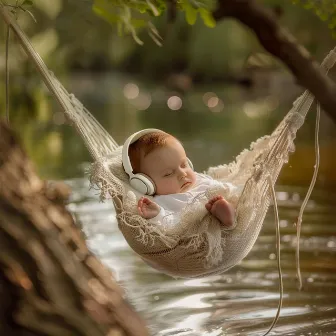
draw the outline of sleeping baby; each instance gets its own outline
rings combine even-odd
[[[153,196],[153,200],[145,196],[141,197],[138,202],[138,212],[142,217],[151,221],[160,221],[161,223],[174,224],[179,221],[181,210],[187,205],[191,203],[193,199],[211,187],[216,186],[223,186],[223,183],[217,181],[206,175],[195,172],[190,161],[187,157],[184,149],[180,141],[173,136],[160,130],[152,129],[141,131],[130,137],[125,143],[123,150],[123,165],[126,172],[129,176],[131,185],[144,194],[148,194]],[[232,227],[234,220],[234,210],[230,203],[225,200],[223,196],[217,195],[208,200],[205,206],[207,211],[217,218],[221,224],[227,228]]]

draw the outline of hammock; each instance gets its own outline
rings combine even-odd
[[[112,198],[115,206],[119,228],[130,246],[142,259],[155,268],[174,277],[183,277],[188,278],[205,276],[224,272],[238,263],[249,253],[258,236],[268,209],[273,202],[276,207],[274,185],[284,163],[288,162],[288,154],[294,151],[294,141],[297,130],[301,127],[314,98],[307,90],[295,101],[292,108],[271,135],[263,137],[252,143],[249,150],[243,150],[232,163],[210,168],[205,173],[219,181],[228,182],[240,187],[237,192],[231,193],[224,190],[210,190],[183,211],[179,225],[169,229],[163,225],[154,225],[139,216],[136,209],[137,200],[140,195],[128,183],[128,177],[122,168],[121,147],[93,116],[76,98],[73,94],[69,94],[34,50],[28,39],[4,7],[0,5],[0,10],[7,24],[12,27],[20,42],[37,67],[47,86],[61,105],[68,120],[77,130],[82,137],[94,161],[90,171],[91,183],[100,187],[102,199]],[[236,215],[234,230],[226,230],[204,208],[204,203],[219,191],[234,206]],[[336,61],[336,47],[324,60],[321,66],[326,74]]]

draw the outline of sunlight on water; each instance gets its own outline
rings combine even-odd
[[[88,190],[89,186],[84,178],[65,181],[72,187],[74,192],[69,207],[86,235],[89,247],[113,272],[126,291],[130,301],[146,320],[153,336],[179,336],[260,335],[267,330],[276,312],[279,297],[278,288],[278,278],[275,256],[275,234],[272,211],[268,214],[262,231],[251,253],[236,267],[223,274],[199,279],[185,279],[175,280],[150,268],[129,248],[117,226],[114,209],[110,202],[100,203],[96,191]],[[295,252],[296,239],[294,223],[299,210],[300,202],[305,192],[304,188],[280,186],[277,191],[282,228],[281,248],[284,285],[284,302],[279,322],[271,335],[303,336],[318,335],[335,335],[336,325],[336,235],[334,202],[336,198],[334,193],[318,189],[314,191],[311,202],[314,206],[308,207],[304,217],[301,246],[302,270],[304,281],[304,289],[299,293],[297,286],[294,256]]]

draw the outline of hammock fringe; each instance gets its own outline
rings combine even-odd
[[[294,102],[292,108],[271,135],[262,137],[252,144],[249,150],[242,151],[232,163],[210,168],[206,173],[219,181],[230,182],[238,187],[239,192],[231,194],[226,190],[213,190],[195,202],[182,213],[181,222],[176,228],[168,228],[161,225],[153,226],[136,213],[136,201],[139,196],[128,184],[128,179],[121,165],[121,148],[113,138],[78,100],[75,96],[67,91],[47,67],[13,17],[4,6],[0,6],[1,15],[15,33],[23,47],[36,66],[47,86],[61,105],[67,118],[77,130],[83,139],[94,160],[90,173],[91,184],[99,187],[101,199],[111,198],[115,204],[119,228],[132,248],[147,262],[158,267],[166,273],[179,277],[196,277],[223,272],[240,262],[248,253],[257,239],[272,198],[269,192],[269,175],[275,183],[283,165],[288,161],[288,155],[295,150],[294,141],[298,130],[303,124],[306,116],[314,100],[313,95],[306,91]],[[237,227],[230,231],[225,231],[216,220],[212,220],[201,205],[213,192],[219,192],[235,206]],[[326,74],[336,61],[336,47],[327,56],[321,64],[321,68]]]
[[[271,135],[262,137],[250,145],[250,149],[242,151],[233,162],[215,167],[210,167],[206,173],[218,181],[229,182],[238,187],[236,192],[232,192],[224,188],[214,188],[201,195],[183,210],[180,223],[174,227],[167,227],[159,222],[153,225],[137,214],[137,199],[140,195],[129,186],[127,176],[122,167],[121,156],[121,148],[113,138],[75,96],[66,90],[35,51],[27,37],[4,6],[0,4],[0,11],[5,21],[13,30],[27,54],[35,64],[45,83],[62,107],[68,120],[78,131],[94,160],[88,173],[91,185],[100,188],[100,200],[112,199],[116,209],[118,225],[129,245],[147,263],[158,270],[175,277],[193,278],[222,273],[239,263],[249,252],[255,243],[270,205],[274,204],[277,240],[277,255],[280,297],[277,313],[270,327],[264,335],[268,334],[274,326],[279,316],[283,297],[283,287],[280,263],[280,245],[279,222],[274,186],[283,165],[288,162],[288,155],[295,150],[294,141],[298,130],[304,123],[305,118],[314,100],[313,94],[306,91],[294,101],[293,106]],[[205,211],[204,203],[216,194],[221,194],[234,206],[236,215],[234,230],[225,230],[219,221]],[[318,125],[320,109],[318,104],[318,111],[315,137],[316,141],[316,167],[312,181],[299,213],[297,225],[297,243],[296,258],[298,279],[302,287],[299,258],[299,240],[303,212],[316,180],[319,159],[318,142]],[[336,63],[336,48],[329,52],[321,65],[322,72],[327,73]]]

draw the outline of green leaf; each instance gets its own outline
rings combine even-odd
[[[113,24],[118,23],[120,21],[120,17],[117,15],[113,14],[109,12],[106,12],[95,6],[93,6],[93,10],[96,14],[100,16],[110,23]]]
[[[334,37],[335,33],[336,26],[334,23],[336,20],[336,5],[335,0],[292,0],[292,3],[298,5],[302,6],[303,8],[313,12],[323,21],[325,21],[330,29],[331,29]]]
[[[120,21],[120,16],[114,13],[113,8],[104,0],[95,0],[92,8],[95,13],[103,18],[110,23],[114,24]]]
[[[154,16],[159,16],[160,14],[160,13],[156,6],[149,0],[146,1],[146,2],[152,12]]]
[[[200,15],[205,25],[210,28],[214,28],[216,26],[216,22],[212,15],[212,13],[202,8],[199,9]]]
[[[24,1],[21,6],[32,6],[33,4],[33,0],[24,0]]]
[[[131,21],[131,25],[132,23],[133,27],[138,28],[142,28],[147,26],[147,22],[145,20],[137,19],[133,19],[132,17]]]
[[[186,1],[185,4],[186,20],[188,24],[193,25],[194,25],[197,19],[197,15],[198,13],[197,9],[196,9],[189,4],[190,3]]]

